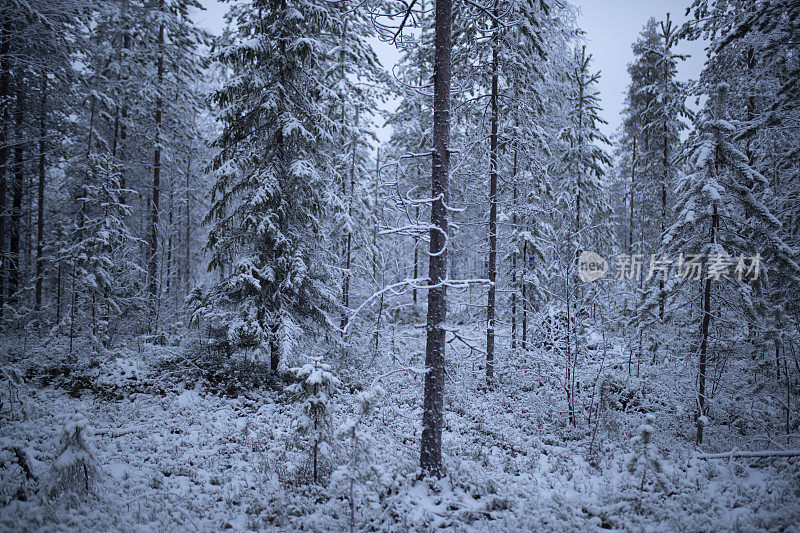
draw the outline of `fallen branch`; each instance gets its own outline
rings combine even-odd
[[[745,451],[731,450],[730,452],[726,452],[713,454],[699,454],[695,457],[699,459],[704,459],[708,460],[713,459],[752,458],[792,457],[800,456],[800,449],[793,450],[772,450],[750,451]]]
[[[97,429],[93,431],[93,435],[105,436],[114,438],[141,431],[148,429],[143,426],[136,426],[134,427],[125,428],[107,429]]]

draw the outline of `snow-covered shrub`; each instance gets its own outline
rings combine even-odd
[[[314,483],[319,482],[321,472],[330,468],[329,462],[333,434],[331,428],[330,403],[341,382],[331,371],[331,366],[323,362],[321,357],[314,357],[311,362],[299,367],[292,368],[291,372],[297,377],[298,383],[290,386],[289,391],[297,395],[301,405],[300,412],[293,422],[293,427],[296,436],[295,445],[300,449],[308,451],[311,462],[312,478]]]
[[[655,418],[653,414],[646,414],[645,423],[639,426],[637,435],[632,440],[633,452],[627,455],[626,466],[629,472],[638,479],[642,478],[639,484],[639,501],[641,501],[648,473],[653,474],[655,488],[664,491],[667,487],[667,482],[663,472],[662,462],[655,445],[652,441],[653,431],[653,425]]]
[[[25,389],[24,381],[17,369],[12,366],[8,365],[0,371],[0,383],[5,382],[5,386],[7,395],[0,394],[0,412],[4,412],[7,402],[8,412],[9,416],[14,414],[14,405],[17,404],[20,409],[20,414],[25,417],[24,403],[20,396],[19,391]]]
[[[341,425],[337,433],[338,438],[347,444],[349,448],[349,456],[347,464],[343,465],[336,469],[332,476],[334,487],[346,495],[349,505],[349,518],[351,531],[355,526],[355,510],[358,502],[368,498],[368,491],[366,486],[373,479],[380,475],[380,471],[373,460],[372,453],[374,442],[372,437],[366,430],[364,422],[373,414],[385,392],[379,385],[358,394],[359,407],[357,417],[349,420]]]
[[[60,452],[52,465],[44,488],[47,496],[54,498],[69,493],[85,494],[92,490],[93,484],[100,478],[100,469],[92,449],[84,438],[92,432],[87,420],[82,414],[77,413],[63,417],[63,427],[59,442]]]

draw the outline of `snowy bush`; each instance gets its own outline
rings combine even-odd
[[[381,474],[373,459],[373,452],[374,440],[365,428],[365,421],[373,414],[385,392],[379,385],[358,394],[358,414],[355,419],[351,419],[340,426],[337,437],[349,446],[349,456],[347,464],[340,466],[333,474],[333,483],[335,487],[345,494],[349,505],[349,518],[351,531],[355,526],[355,510],[359,502],[369,497],[366,485],[373,479]]]
[[[95,454],[84,438],[92,432],[87,420],[81,413],[64,416],[62,433],[59,441],[60,453],[53,463],[44,488],[47,496],[53,499],[68,493],[84,494],[91,491],[94,483],[100,476],[100,468],[95,458]]]
[[[290,392],[295,393],[301,403],[300,412],[293,423],[296,438],[295,446],[308,452],[312,465],[312,478],[314,483],[319,482],[321,472],[329,468],[329,459],[333,437],[331,429],[330,404],[332,398],[341,383],[339,379],[331,372],[331,365],[322,362],[322,357],[314,357],[311,362],[299,367],[292,368],[291,372],[295,375],[299,382],[289,387]]]
[[[640,503],[642,497],[648,473],[652,474],[655,480],[655,488],[664,491],[667,487],[667,481],[663,474],[662,462],[655,445],[652,441],[653,431],[653,425],[655,418],[653,414],[646,414],[645,423],[639,426],[637,435],[632,440],[634,451],[628,455],[626,463],[628,471],[638,479],[641,478],[638,489]]]

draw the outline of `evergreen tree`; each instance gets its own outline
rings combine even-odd
[[[683,264],[678,263],[678,273],[684,282],[702,277],[698,347],[697,442],[703,441],[703,428],[707,415],[706,383],[708,356],[723,345],[740,342],[745,338],[747,325],[757,315],[753,297],[763,290],[765,275],[756,270],[753,256],[768,257],[776,262],[774,268],[781,268],[795,277],[800,273],[791,249],[785,244],[780,234],[781,224],[759,198],[759,193],[767,184],[767,180],[749,165],[746,156],[732,141],[737,130],[730,120],[728,95],[730,86],[721,82],[698,118],[696,130],[690,138],[687,156],[690,171],[681,181],[676,205],[677,219],[666,235],[665,242],[673,257],[681,257]],[[690,256],[705,259],[702,272],[693,273]],[[760,250],[753,252],[752,243],[759,243]]]
[[[219,269],[224,278],[213,290],[216,302],[237,317],[229,328],[229,335],[236,345],[252,347],[269,356],[272,370],[276,372],[282,354],[280,345],[297,323],[306,323],[331,328],[330,311],[337,308],[330,252],[325,242],[324,217],[331,212],[336,199],[330,161],[324,148],[331,146],[334,125],[326,113],[325,57],[328,51],[324,38],[330,31],[330,5],[311,1],[261,0],[233,7],[230,16],[237,26],[233,38],[219,52],[216,58],[232,72],[228,81],[213,97],[219,108],[223,131],[216,143],[221,150],[211,166],[214,173],[213,204],[206,220],[214,225],[209,232],[210,268]]]

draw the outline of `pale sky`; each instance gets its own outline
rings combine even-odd
[[[624,94],[628,84],[627,65],[633,58],[631,47],[650,16],[660,20],[669,12],[676,25],[686,21],[685,9],[691,0],[570,0],[582,10],[578,25],[586,32],[587,49],[594,57],[594,70],[602,71],[599,86],[603,108],[601,116],[610,123],[601,129],[608,137],[615,132],[621,121],[620,114],[624,104]],[[704,44],[699,42],[680,42],[676,51],[693,56],[679,66],[679,79],[684,80],[698,77],[704,62]],[[199,26],[209,30],[215,34],[220,34],[224,25],[223,16],[229,4],[213,0],[200,0],[207,10],[193,14]],[[390,70],[400,56],[393,47],[375,40],[375,48],[385,68]],[[378,135],[381,141],[387,140],[389,132],[383,129]]]

